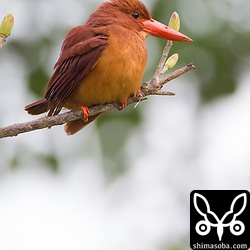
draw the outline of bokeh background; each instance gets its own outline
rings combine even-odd
[[[192,61],[198,67],[194,70],[168,84],[165,89],[176,93],[175,97],[151,97],[135,109],[131,106],[121,112],[115,111],[109,112],[75,136],[67,137],[62,126],[24,134],[14,138],[0,139],[0,250],[53,250],[57,249],[64,250],[152,250],[189,249],[189,195],[193,189],[250,189],[250,74],[249,70],[250,60],[250,0],[153,0],[144,0],[154,18],[167,24],[172,11],[176,11],[180,14],[182,22],[181,31],[192,38],[194,42],[190,44],[175,43],[170,53],[179,53],[180,57],[177,67],[181,67]],[[23,0],[0,1],[0,19],[10,11],[15,15],[15,26],[0,54],[0,127],[33,119],[22,110],[25,105],[42,97],[45,86],[60,52],[60,46],[64,36],[70,28],[84,23],[89,16],[102,0],[41,0],[37,1]],[[144,80],[150,79],[159,60],[165,42],[151,37],[147,42],[149,58]]]

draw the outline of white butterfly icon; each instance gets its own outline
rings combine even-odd
[[[224,227],[230,227],[230,231],[233,235],[237,236],[242,234],[245,230],[245,226],[242,221],[236,219],[244,210],[246,207],[247,201],[247,197],[246,193],[243,193],[235,197],[231,204],[230,209],[229,211],[225,213],[221,219],[219,219],[217,215],[212,211],[210,210],[210,206],[207,200],[203,195],[196,193],[194,193],[193,201],[194,205],[195,208],[198,213],[204,217],[204,220],[199,221],[196,225],[195,227],[196,231],[199,235],[205,236],[206,235],[210,232],[212,226],[217,228],[217,234],[220,242],[222,238],[224,231]],[[235,209],[236,211],[235,205],[238,200],[243,198],[243,204],[241,208],[238,212],[234,211]],[[201,200],[205,203],[206,211],[202,212],[201,208],[198,207],[198,202],[197,204],[198,199],[203,199]],[[232,214],[233,218],[232,219],[229,223],[224,223],[225,219]],[[215,219],[216,223],[211,223],[213,222],[209,221],[208,214],[211,220],[211,218]]]

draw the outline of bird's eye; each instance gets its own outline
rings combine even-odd
[[[139,18],[139,14],[137,12],[133,12],[135,13],[132,13],[132,17],[135,19],[138,19]]]

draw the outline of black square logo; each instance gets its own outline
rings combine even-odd
[[[250,246],[250,195],[248,191],[244,190],[197,190],[191,192],[190,199],[190,245],[191,249],[199,250],[200,249],[248,249]]]

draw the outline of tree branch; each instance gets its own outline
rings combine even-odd
[[[133,103],[137,103],[136,106],[142,101],[146,99],[151,95],[176,95],[171,92],[163,91],[162,88],[165,84],[174,79],[194,69],[195,69],[195,64],[191,63],[184,67],[176,70],[172,73],[166,76],[161,77],[168,69],[163,68],[168,55],[169,51],[173,43],[169,41],[163,51],[162,57],[156,69],[156,71],[153,77],[150,81],[146,82],[141,86],[140,91],[138,95],[134,97],[130,97],[128,100],[128,105]],[[32,131],[46,128],[50,128],[54,126],[65,124],[66,122],[81,119],[83,114],[81,110],[76,110],[63,113],[55,116],[49,117],[45,116],[41,118],[28,122],[15,124],[4,128],[0,128],[0,138],[16,136],[20,134]],[[120,107],[120,103],[109,103],[111,104],[97,105],[93,106],[89,108],[91,117],[99,113],[111,110]]]

